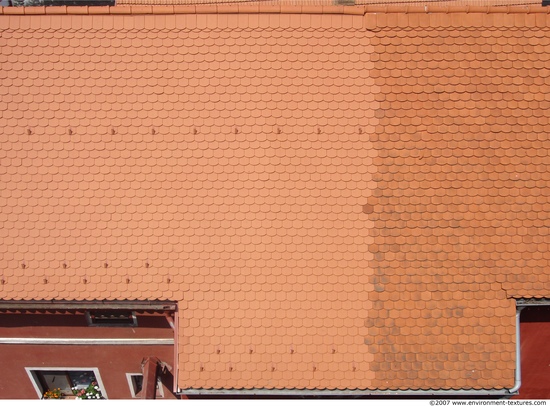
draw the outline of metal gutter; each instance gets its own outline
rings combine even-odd
[[[510,397],[509,390],[394,390],[320,390],[282,389],[179,389],[176,393],[177,395],[196,396],[222,396],[226,397],[249,396],[268,396],[301,397],[309,396],[312,397],[413,397],[424,397],[428,396],[439,397],[448,397],[455,396],[459,397],[470,396],[474,397],[487,396]]]
[[[98,338],[53,338],[49,337],[45,338],[29,337],[0,337],[0,344],[37,345],[174,345],[174,339],[148,338],[139,339],[131,338],[110,338],[106,339]]]
[[[12,301],[0,301],[0,310],[97,310],[101,309],[118,310],[155,310],[172,311],[176,310],[176,303],[164,301],[107,301],[103,300],[91,301],[71,301],[43,300],[21,301],[16,300]]]

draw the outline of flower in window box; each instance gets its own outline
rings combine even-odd
[[[98,382],[92,382],[84,389],[80,389],[80,390],[75,387],[72,388],[73,392],[74,395],[79,399],[103,399],[103,397],[100,389],[97,383]]]
[[[55,388],[53,389],[47,390],[43,395],[43,399],[61,399],[63,398],[63,394],[61,392],[60,388]]]

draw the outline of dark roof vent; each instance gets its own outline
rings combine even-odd
[[[127,311],[115,311],[104,310],[100,311],[88,311],[85,313],[87,321],[89,326],[100,326],[123,327],[121,326],[136,327],[137,325],[137,318],[135,312]]]

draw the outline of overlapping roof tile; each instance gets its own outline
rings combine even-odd
[[[4,8],[0,21],[0,90],[1,94],[0,203],[0,294],[3,299],[163,299],[179,301],[179,388],[436,389],[501,388],[513,386],[515,297],[548,297],[548,117],[549,80],[545,68],[550,49],[547,33],[550,17],[538,9],[514,9],[512,13],[452,11],[427,13],[419,9],[401,13],[353,6],[345,15],[282,12],[178,14],[175,6],[155,15],[156,6],[142,9],[131,7],[101,8],[93,17],[68,8],[52,10],[65,15],[26,16],[34,10]]]

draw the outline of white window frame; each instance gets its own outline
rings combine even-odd
[[[135,392],[134,385],[132,379],[133,376],[143,376],[143,374],[141,373],[126,373],[126,377],[128,382],[129,387],[132,398],[141,398],[140,394],[139,397]],[[158,398],[164,398],[164,392],[162,382],[160,378],[161,377],[157,377],[156,387],[157,395]],[[142,385],[142,389],[143,391],[143,387],[144,381]]]
[[[33,373],[33,371],[92,371],[96,378],[101,391],[101,393],[104,399],[108,399],[108,397],[102,380],[99,371],[98,367],[25,367],[25,370],[37,394],[39,399],[42,399],[44,393],[41,388],[41,385],[38,381],[37,377]]]

